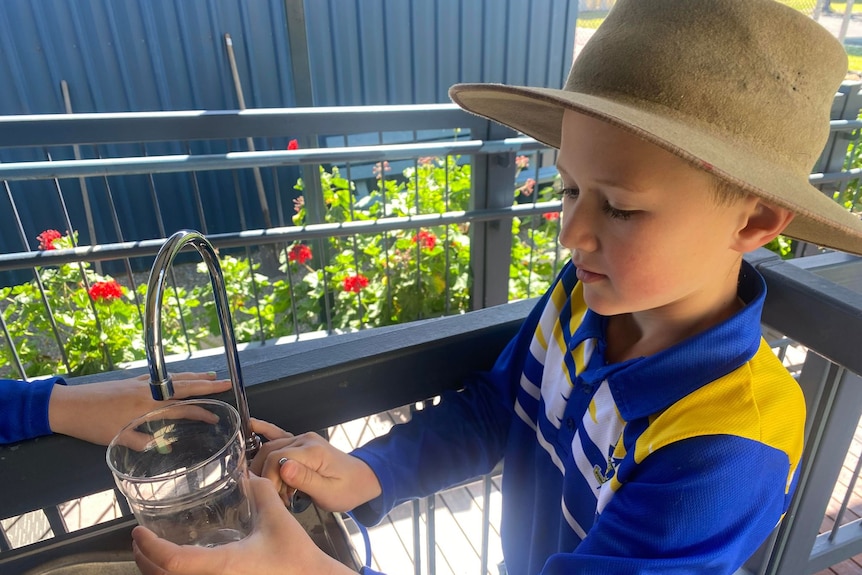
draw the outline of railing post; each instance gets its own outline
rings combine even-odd
[[[472,306],[473,310],[508,303],[508,288],[512,241],[510,219],[486,222],[474,222],[471,229],[471,262],[473,279],[472,294]],[[471,209],[490,209],[511,206],[514,200],[515,165],[513,152],[503,152],[486,156],[473,156],[473,187],[471,199]],[[488,122],[485,134],[475,133],[471,137],[486,140],[499,140],[517,135],[513,130],[492,122]]]
[[[833,131],[830,135],[820,157],[813,168],[813,173],[831,173],[843,171],[849,143],[858,136],[857,132],[839,131]],[[830,116],[831,120],[856,120],[859,116],[862,103],[861,83],[857,81],[846,81],[839,87],[838,94],[834,99]],[[823,193],[831,197],[838,191],[846,187],[847,182],[828,182],[817,186]],[[797,245],[796,256],[812,255],[820,252],[817,247],[808,243],[802,242]]]
[[[788,575],[809,573],[810,554],[845,458],[856,431],[862,406],[862,378],[809,350],[799,381],[805,393],[808,412],[807,439],[799,477],[796,496],[782,523],[766,573]]]
[[[286,23],[290,54],[295,103],[296,107],[314,107],[313,85],[311,77],[304,0],[284,0]],[[319,166],[303,164],[300,169],[303,185],[303,196],[305,204],[307,224],[324,223],[325,209]],[[327,260],[328,242],[324,239],[311,240],[314,265],[322,270]],[[297,138],[301,149],[319,148],[318,134],[301,134]],[[332,329],[327,294],[324,298],[322,314],[324,318],[327,332]]]

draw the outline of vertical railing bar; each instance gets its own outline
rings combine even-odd
[[[290,301],[295,336],[298,340],[299,334],[299,328],[298,319],[296,315],[295,294],[293,280],[291,271],[288,246],[285,243],[282,247],[285,258],[285,271],[288,282],[288,287],[290,294]],[[281,198],[277,167],[272,167],[272,175],[277,204],[279,226],[285,226],[284,210]],[[270,148],[272,148],[271,138],[267,140]],[[299,262],[297,262],[297,270],[299,267]],[[296,203],[294,208],[296,211]],[[291,224],[293,223],[291,216]]]
[[[6,533],[6,529],[0,524],[0,552],[12,551],[12,545]]]
[[[491,479],[490,474],[483,477],[483,497],[482,520],[481,560],[480,575],[488,575],[489,548],[490,532],[490,508],[491,486]]]
[[[232,176],[234,187],[234,191],[238,209],[240,221],[240,227],[243,232],[248,229],[239,179],[238,170],[232,170]],[[246,256],[249,262],[253,292],[255,297],[258,321],[260,329],[261,341],[265,342],[265,337],[263,321],[260,311],[260,301],[254,275],[253,264],[250,249],[247,245],[245,249]],[[228,141],[228,152],[233,151],[230,141]],[[269,218],[268,211],[265,218]],[[235,311],[227,310],[231,313],[235,313]]]
[[[289,250],[287,244],[283,244],[282,248],[284,252],[285,260],[285,266],[289,292],[290,296],[291,316],[293,321],[295,338],[298,340],[300,334],[300,330],[297,315],[297,310],[295,302],[296,295],[292,271],[290,264]],[[297,260],[297,271],[300,265]]]
[[[251,253],[250,248],[246,247],[245,249],[246,255],[249,265],[249,272],[251,277],[252,289],[255,300],[255,310],[258,321],[258,324],[261,344],[265,344],[267,337],[266,339],[265,325],[260,310],[261,306],[260,289],[258,285],[254,268],[254,264]]]
[[[62,515],[56,506],[53,506],[42,509],[55,538],[62,534],[68,533],[68,528]]]
[[[283,228],[284,224],[284,212],[283,203],[280,191],[280,187],[277,166],[270,167],[272,177],[273,187],[275,196],[278,226]],[[267,146],[270,150],[274,149],[271,136],[266,139]]]
[[[117,503],[123,516],[130,516],[134,514],[126,498],[118,489],[119,488],[114,487],[113,492]]]
[[[323,282],[323,292],[324,316],[327,334],[333,333],[332,315],[332,311],[330,303],[330,289],[328,279],[327,267],[329,248],[329,238],[322,238],[319,243],[322,252],[320,261],[321,265],[321,274]],[[321,185],[319,201],[325,204],[323,189]],[[326,213],[321,213],[321,222],[326,221]],[[319,172],[320,166],[319,164],[314,166]]]
[[[421,226],[415,230],[416,235],[414,236],[416,249],[416,283],[419,295],[422,293],[422,277],[421,272],[422,250],[422,241],[419,235],[422,230]],[[421,214],[421,209],[419,192],[418,167],[418,162],[415,157],[413,160],[414,166],[414,179],[415,183],[414,190],[414,197],[416,213],[417,215]],[[424,306],[419,306],[419,319],[424,319]],[[414,142],[416,139],[416,133],[414,130]]]
[[[125,241],[122,231],[108,176],[103,176],[107,196],[113,225],[119,242]],[[133,274],[130,260],[127,256],[124,261],[127,277],[130,283],[134,300],[141,326],[143,326],[144,320],[143,321],[142,303],[139,298],[137,292],[137,286]],[[96,145],[96,150],[97,156],[101,159],[102,157]],[[144,150],[144,156],[146,156],[146,150]]]
[[[428,556],[428,575],[436,575],[436,535],[435,531],[436,525],[435,521],[436,503],[436,495],[433,494],[424,498],[426,505],[426,545]]]
[[[183,312],[183,308],[179,292],[175,271],[175,267],[171,266],[169,273],[170,273],[171,286],[174,292],[179,321],[188,354],[192,355],[192,348]],[[157,226],[161,238],[167,238],[166,230],[154,181],[153,175],[149,173],[149,183],[150,197],[153,204]]]
[[[242,194],[241,194],[237,170],[231,170],[235,198],[237,203],[238,213],[240,221],[240,229],[245,232],[248,228],[242,200]]]
[[[527,298],[532,297],[532,280],[534,265],[536,247],[535,238],[535,232],[537,224],[537,217],[540,218],[542,216],[528,216],[530,220],[528,235],[530,242],[530,249],[528,263],[527,286]],[[536,206],[539,187],[539,155],[536,151],[532,157],[534,166],[533,171],[535,175],[533,189],[531,194],[533,206]],[[528,184],[525,182],[525,186]]]
[[[52,308],[48,299],[39,271],[39,267],[32,267],[34,276],[40,296],[50,323],[55,340],[58,346],[62,361],[69,374],[71,370],[66,350],[58,329]],[[16,223],[19,235],[26,252],[31,252],[22,221],[11,191],[8,181],[4,180],[4,186],[7,194],[7,198],[10,203]],[[19,358],[18,360],[22,377],[26,381],[26,374]],[[12,346],[15,357],[18,357],[17,350],[14,346],[14,342],[10,339],[9,341]]]
[[[85,177],[79,177],[78,180],[81,193],[84,211],[91,243],[97,246],[98,242],[95,231],[95,228],[87,183]],[[61,80],[61,89],[65,111],[68,115],[73,113],[67,80]],[[79,144],[73,144],[72,148],[75,160],[82,160],[81,148]],[[98,274],[102,274],[101,261],[95,261],[94,266]]]
[[[846,511],[849,505],[850,500],[854,494],[854,489],[860,473],[862,470],[862,454],[857,460],[857,462],[852,477],[849,482],[840,508],[837,514],[831,531],[828,537],[828,542],[833,542],[838,530],[841,526],[841,522]]]
[[[553,272],[551,279],[555,278],[560,268],[560,255],[562,250],[559,241],[555,243]],[[561,210],[556,220],[557,238],[561,232],[562,216]],[[555,162],[554,165],[556,165],[556,160],[559,152],[554,151],[553,153]],[[556,183],[556,178],[553,179]]]
[[[416,277],[418,292],[420,295],[422,292],[422,276],[421,272],[422,250],[422,243],[419,237],[420,228],[416,230],[416,240],[417,256]],[[419,165],[418,158],[413,158],[413,171],[415,184],[414,189],[416,212],[418,216],[422,211],[420,200],[418,171]],[[418,132],[414,129],[412,132],[413,143],[418,142]],[[419,319],[424,319],[424,306],[419,306]]]
[[[414,566],[414,575],[422,575],[422,570],[421,566],[422,562],[421,555],[421,504],[419,499],[414,499],[412,503],[413,544]]]
[[[83,262],[78,261],[78,266],[88,297],[91,309],[94,315],[95,326],[99,333],[103,332],[102,325],[94,299],[90,294],[91,286]],[[55,187],[73,247],[77,247],[77,241],[73,232],[73,228],[59,181],[57,177],[52,178]],[[113,371],[115,367],[109,350],[104,342],[100,341],[100,345],[105,355],[108,371]],[[44,151],[49,162],[53,162],[50,152]]]
[[[203,235],[208,235],[206,219],[200,192],[199,184],[196,171],[190,171],[189,174],[191,181],[194,200],[201,228],[200,230]],[[185,142],[187,155],[192,156],[192,151],[189,142]],[[149,174],[149,175],[152,180],[152,174]]]
[[[346,170],[346,177],[348,189],[349,205],[349,213],[350,221],[354,221],[354,202],[353,191],[351,187],[352,183],[352,162],[347,162],[345,166]],[[361,290],[355,293],[359,314],[360,328],[365,328],[363,306],[361,296]],[[353,245],[354,261],[354,265],[358,274],[360,269],[359,263],[357,235],[353,234],[351,237]]]
[[[387,303],[390,316],[394,310],[392,291],[392,283],[390,267],[389,252],[389,232],[384,230],[383,235],[384,240],[385,272],[387,280]],[[386,194],[385,161],[381,160],[379,163],[379,171],[380,189],[382,196],[383,217],[387,218],[387,213]],[[378,131],[378,145],[383,145],[382,132]]]
[[[450,225],[444,226],[445,270],[445,293],[444,312],[448,316],[451,312],[450,302],[451,298],[450,281]],[[449,154],[444,155],[444,175],[445,179],[444,186],[444,208],[447,212],[449,208],[450,175],[449,170]]]
[[[0,325],[2,328],[4,336],[12,354],[13,361],[22,381],[27,381],[27,376],[24,368],[22,364],[18,353],[13,341],[10,333],[9,333],[4,314],[0,312]]]

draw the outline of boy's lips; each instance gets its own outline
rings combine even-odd
[[[607,276],[597,273],[578,267],[576,269],[576,276],[580,282],[585,283],[585,284],[595,282],[606,278]]]

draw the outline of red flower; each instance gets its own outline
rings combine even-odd
[[[522,155],[515,158],[516,167],[520,170],[526,169],[529,165],[529,157]]]
[[[548,221],[555,221],[559,219],[560,215],[558,212],[547,212],[549,213],[544,213],[543,212],[542,217]]]
[[[358,293],[368,285],[369,281],[367,277],[361,274],[346,277],[343,281],[343,290],[349,292]]]
[[[412,239],[413,243],[419,243],[423,247],[430,250],[436,246],[437,238],[432,232],[421,230]]]
[[[308,260],[312,259],[312,252],[309,246],[302,244],[296,244],[291,247],[288,253],[288,257],[289,261],[296,261],[300,264],[304,264]]]
[[[288,150],[297,150],[299,149],[299,145],[297,139],[291,139],[288,144],[287,149]]]
[[[536,182],[536,180],[532,178],[528,178],[525,182],[524,185],[519,188],[520,193],[525,196],[529,196],[533,193]]]
[[[94,283],[90,288],[88,293],[93,300],[100,303],[105,303],[110,302],[121,297],[123,293],[123,289],[121,285],[113,279],[109,281],[102,281]]]
[[[56,240],[61,238],[62,236],[59,231],[51,229],[44,231],[35,238],[39,241],[39,250],[52,250],[56,249],[53,243]]]

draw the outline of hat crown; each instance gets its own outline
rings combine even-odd
[[[838,87],[847,70],[843,47],[827,30],[809,18],[801,18],[796,11],[773,0],[618,0],[573,64],[564,90],[597,96],[650,109],[683,122],[699,124],[707,133],[744,147],[749,146],[789,170],[806,177],[819,157],[828,136],[828,119],[834,93],[823,89],[824,85]]]

